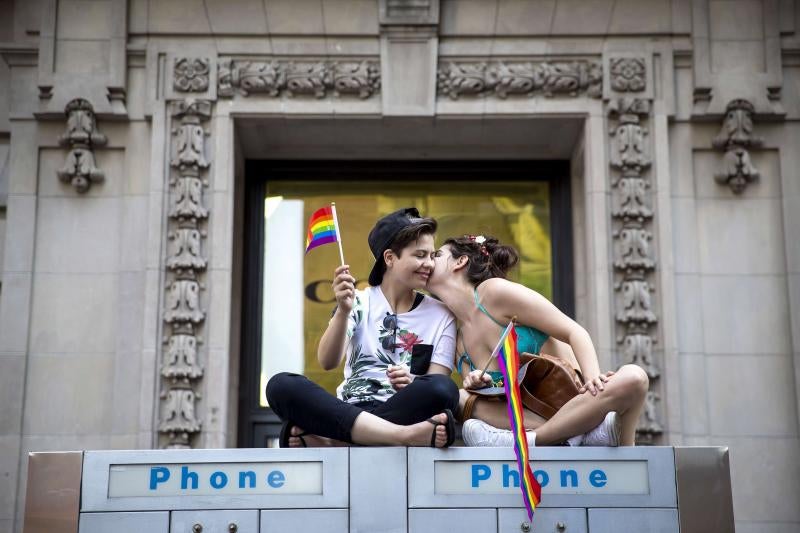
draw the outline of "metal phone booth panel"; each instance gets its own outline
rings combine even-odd
[[[727,448],[648,447],[630,448],[584,448],[544,447],[534,449],[532,467],[543,489],[542,501],[530,523],[522,505],[515,456],[510,448],[454,448],[445,450],[393,447],[357,447],[349,448],[108,451],[30,453],[24,533],[264,533],[293,531],[422,533],[447,530],[485,533],[500,532],[607,533],[619,531],[649,531],[661,533],[709,533],[733,531],[733,517]]]

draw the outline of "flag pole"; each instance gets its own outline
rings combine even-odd
[[[339,227],[337,214],[336,209],[335,202],[331,202],[331,205],[336,234],[337,236],[337,242],[339,250],[341,265],[345,265],[341,240],[341,233]]]
[[[491,354],[479,377],[480,380],[486,372],[492,360],[492,359],[496,357],[501,347],[510,331],[511,327],[515,325],[517,317],[514,315],[511,320],[501,336],[500,339]]]

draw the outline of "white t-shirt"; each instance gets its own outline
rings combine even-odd
[[[424,296],[422,302],[411,311],[396,315],[396,329],[391,327],[393,311],[379,286],[356,291],[353,308],[348,318],[346,359],[344,371],[344,381],[337,387],[337,396],[345,402],[356,403],[370,400],[385,401],[396,392],[389,381],[386,372],[390,365],[404,365],[411,366],[412,352],[420,355],[431,353],[430,362],[439,364],[452,370],[454,362],[456,329],[454,316],[444,304],[428,296]]]

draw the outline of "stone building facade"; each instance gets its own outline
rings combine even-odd
[[[800,127],[800,4],[785,0],[0,0],[0,395],[0,532],[22,530],[27,452],[43,450],[237,446],[244,216],[245,161],[252,159],[569,160],[574,255],[575,315],[593,336],[603,368],[633,361],[648,370],[652,385],[640,427],[641,441],[666,445],[728,445],[731,450],[735,513],[739,532],[788,532],[800,529],[800,402]]]

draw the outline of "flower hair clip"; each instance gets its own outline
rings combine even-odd
[[[486,237],[482,235],[469,235],[468,238],[472,241],[480,245],[480,251],[483,255],[488,257],[489,253],[484,244],[486,240]]]

